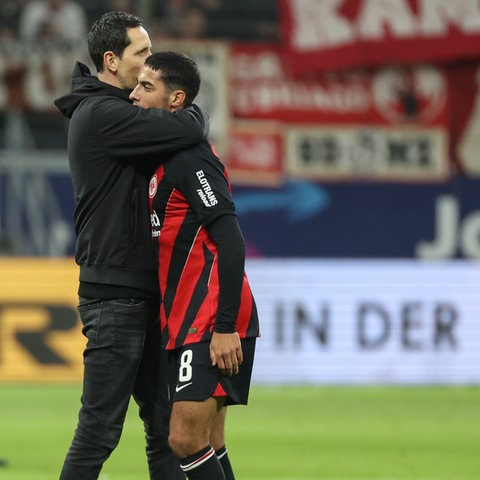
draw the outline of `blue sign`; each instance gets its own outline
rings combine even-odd
[[[436,259],[459,258],[480,258],[480,180],[458,178],[450,182],[439,184],[351,183],[319,184],[304,182],[288,183],[277,189],[265,189],[241,187],[234,187],[234,199],[238,207],[239,219],[251,255],[271,257],[367,258],[415,258]]]
[[[480,179],[468,179],[459,177],[449,182],[408,184],[388,183],[320,183],[288,180],[281,188],[266,188],[233,186],[233,194],[241,227],[247,243],[249,256],[272,257],[359,258],[395,258],[440,259],[465,258],[480,259]],[[65,160],[53,161],[49,169],[33,172],[32,162],[19,169],[18,162],[5,162],[0,170],[0,249],[7,250],[9,240],[15,254],[24,255],[53,256],[73,255],[75,240],[73,225],[74,206],[71,182]]]

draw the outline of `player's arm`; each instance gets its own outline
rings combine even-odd
[[[218,310],[210,347],[211,360],[213,365],[217,365],[221,372],[227,376],[238,373],[243,357],[239,335],[236,331],[236,319],[240,306],[240,301],[243,282],[245,261],[245,242],[235,215],[221,215],[211,222],[206,228],[217,247],[218,258],[219,296]]]
[[[92,115],[92,119],[99,118],[98,125],[94,125],[94,129],[105,144],[106,149],[114,156],[118,158],[136,158],[140,161],[147,157],[153,157],[166,156],[199,143],[208,136],[209,128],[208,116],[196,105],[174,112],[158,109],[144,109],[126,102],[119,102],[117,98],[110,101],[106,100],[102,105],[101,118],[97,115]]]
[[[176,185],[185,196],[189,204],[195,212],[200,222],[207,230],[212,241],[216,244],[217,252],[219,291],[219,300],[216,321],[210,345],[210,354],[213,365],[217,365],[222,374],[229,376],[237,372],[243,360],[240,338],[236,330],[236,321],[239,309],[244,278],[245,242],[238,223],[235,208],[223,165],[209,160],[213,152],[208,144],[205,142],[194,150],[194,154],[189,156],[188,151],[179,154],[183,161],[177,160],[170,165],[173,172],[177,176]],[[203,188],[208,185],[211,195],[210,200],[206,198]]]

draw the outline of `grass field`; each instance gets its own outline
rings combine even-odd
[[[480,480],[480,388],[399,388],[377,387],[360,388],[290,387],[256,387],[252,389],[249,407],[230,408],[227,436],[229,452],[239,480]],[[8,459],[8,465],[0,470],[0,480],[56,480],[75,425],[80,391],[80,385],[24,385],[0,384],[0,456]],[[104,467],[101,480],[143,480],[148,478],[143,453],[143,432],[133,404],[130,409],[120,445]]]

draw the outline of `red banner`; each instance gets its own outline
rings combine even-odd
[[[288,76],[281,60],[281,50],[272,46],[233,44],[230,57],[230,74],[231,106],[234,119],[254,119],[258,121],[278,121],[284,126],[286,157],[290,174],[312,177],[351,178],[346,165],[352,166],[358,176],[360,170],[367,171],[367,178],[373,178],[376,170],[379,178],[410,178],[439,180],[449,173],[449,165],[456,165],[454,169],[475,175],[480,174],[480,161],[477,153],[480,149],[480,91],[477,83],[478,63],[473,61],[458,62],[454,64],[420,64],[389,66],[360,71],[348,71],[316,73],[307,79],[294,79]],[[375,161],[375,155],[367,153],[366,145],[372,147],[379,157],[377,163],[365,165],[364,158]],[[390,157],[395,170],[380,163]],[[397,172],[398,163],[409,167]],[[335,168],[343,164],[344,173]]]
[[[232,124],[230,135],[230,148],[228,156],[224,159],[228,167],[230,177],[236,183],[271,185],[280,184],[284,179],[284,145],[283,132],[280,124],[276,122],[237,121]]]
[[[383,68],[360,72],[319,73],[307,80],[290,79],[282,66],[280,49],[256,45],[241,45],[233,44],[231,55],[230,82],[233,117],[240,118],[278,120],[288,123],[311,123],[396,125],[400,124],[445,125],[447,116],[447,74],[445,70],[431,65],[421,65]]]
[[[283,48],[284,60],[291,74],[296,77],[313,72],[399,63],[435,62],[478,57],[480,53],[480,3],[476,0],[279,0],[284,42]]]

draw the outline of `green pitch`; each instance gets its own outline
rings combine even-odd
[[[253,387],[249,407],[232,407],[228,416],[227,446],[239,480],[480,480],[480,388],[391,388]],[[80,392],[80,385],[22,385],[0,384],[0,456],[8,461],[7,467],[0,467],[0,480],[56,480],[75,426]],[[148,480],[143,451],[143,432],[132,403],[120,445],[104,467],[101,480]]]

